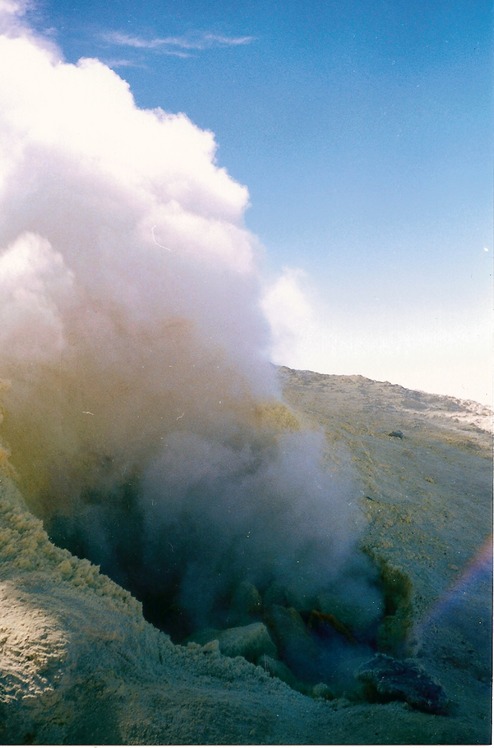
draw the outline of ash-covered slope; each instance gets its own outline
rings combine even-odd
[[[363,544],[377,563],[396,570],[395,584],[403,590],[402,623],[408,628],[407,643],[411,650],[441,682],[457,706],[457,716],[472,720],[475,730],[469,742],[475,742],[474,735],[488,725],[490,714],[492,587],[491,567],[492,551],[492,410],[477,403],[415,391],[358,376],[331,376],[281,369],[285,396],[288,402],[325,430],[329,445],[346,444],[361,477],[362,503],[368,522]]]
[[[420,667],[443,688],[449,702],[445,713],[431,714],[413,706],[415,700],[372,690],[331,699],[328,691],[314,689],[307,697],[242,657],[224,657],[214,641],[180,647],[144,620],[139,603],[94,567],[50,543],[41,523],[28,510],[9,476],[2,474],[0,485],[0,643],[0,741],[4,743],[190,743],[347,743],[485,743],[490,741],[490,628],[491,436],[478,419],[489,419],[489,411],[473,404],[414,392],[359,377],[335,377],[281,369],[285,397],[299,418],[323,429],[332,463],[353,464],[360,478],[360,495],[356,497],[369,521],[361,544],[379,570],[385,604],[376,647],[398,662]],[[334,621],[345,621],[344,605],[334,612]],[[402,675],[398,683],[409,692],[414,688]]]

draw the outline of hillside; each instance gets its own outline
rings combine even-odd
[[[0,483],[0,669],[0,743],[190,744],[195,743],[246,744],[479,744],[491,742],[491,603],[492,413],[479,404],[417,392],[359,377],[331,376],[280,369],[284,399],[300,422],[324,431],[329,470],[351,472],[355,480],[355,497],[364,519],[361,545],[379,577],[384,603],[376,637],[376,648],[407,668],[397,681],[403,695],[381,694],[377,688],[332,695],[329,688],[305,688],[272,658],[267,668],[266,647],[255,665],[242,657],[226,657],[221,633],[180,646],[143,619],[140,603],[95,567],[54,545],[17,490],[14,477],[5,470]],[[413,693],[415,672],[424,672],[423,692],[440,685],[447,701],[436,700],[436,707],[424,708]],[[344,626],[345,610],[335,607],[321,620],[331,621],[332,640],[353,638]],[[305,632],[295,640],[305,646]]]

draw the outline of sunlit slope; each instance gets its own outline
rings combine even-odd
[[[357,466],[361,481],[361,504],[368,521],[363,542],[368,552],[378,561],[385,561],[405,577],[402,583],[409,597],[408,619],[410,648],[437,674],[466,711],[477,713],[480,724],[488,712],[489,700],[485,685],[490,681],[491,659],[492,421],[491,409],[473,402],[408,390],[400,386],[374,381],[358,376],[329,376],[283,368],[281,372],[287,401],[325,431],[329,449],[345,443],[353,465]]]

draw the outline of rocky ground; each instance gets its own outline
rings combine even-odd
[[[344,468],[350,466],[358,477],[358,501],[367,520],[361,546],[379,571],[385,604],[374,654],[355,677],[361,688],[337,697],[323,684],[306,686],[278,659],[276,631],[303,647],[306,622],[293,610],[285,621],[287,608],[272,606],[271,619],[214,633],[180,647],[144,620],[139,603],[90,564],[51,544],[40,521],[30,513],[5,462],[0,488],[0,743],[215,744],[485,744],[491,741],[491,603],[492,413],[478,404],[417,392],[359,377],[330,376],[281,369],[285,400],[304,423],[325,430],[328,454]],[[343,639],[353,636],[342,610],[336,615],[315,621]]]

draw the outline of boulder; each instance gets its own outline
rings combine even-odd
[[[227,629],[221,632],[218,637],[220,650],[222,654],[231,657],[241,656],[251,662],[256,663],[262,655],[267,655],[275,658],[277,652],[276,647],[271,638],[267,628],[261,621],[244,626],[236,627]]]
[[[376,702],[403,701],[418,710],[434,714],[447,714],[449,702],[441,685],[436,682],[425,672],[421,666],[409,659],[401,661],[380,653],[362,666],[357,673],[357,677],[365,684],[368,697]]]

